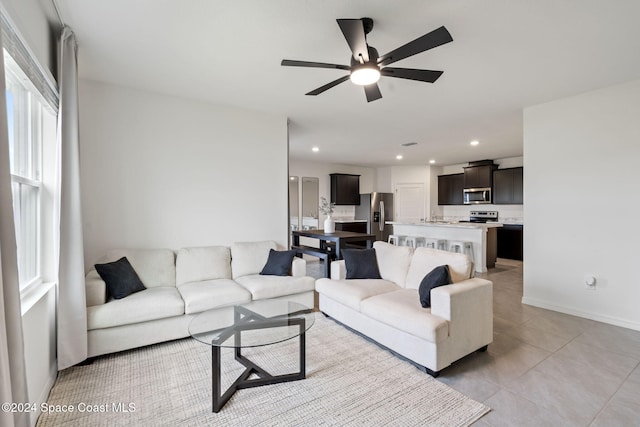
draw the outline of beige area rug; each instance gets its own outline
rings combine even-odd
[[[488,407],[469,398],[432,378],[415,367],[318,313],[315,323],[307,333],[307,379],[298,381],[239,390],[219,413],[212,413],[211,398],[211,348],[190,338],[101,357],[91,365],[74,367],[61,372],[50,394],[48,405],[53,410],[40,416],[38,426],[257,426],[359,426],[468,426],[489,411]],[[274,375],[297,369],[298,339],[274,345],[242,352]],[[231,349],[223,351],[223,388],[231,383],[243,369],[233,358]]]

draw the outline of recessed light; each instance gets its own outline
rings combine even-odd
[[[435,164],[436,162],[436,161],[432,159],[433,160],[429,160],[430,165],[431,164]]]
[[[479,141],[478,140],[474,140],[470,142],[470,145],[475,146],[479,145]]]
[[[397,154],[396,159],[400,160],[403,159],[403,156],[401,155],[398,155]]]
[[[312,150],[314,152],[319,152],[319,147],[313,147]]]

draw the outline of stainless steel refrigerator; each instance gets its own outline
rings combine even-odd
[[[367,220],[367,233],[376,235],[376,240],[387,241],[389,235],[393,233],[393,226],[385,223],[388,221],[393,221],[394,215],[393,193],[383,193],[375,192],[360,195],[360,205],[356,206],[355,215],[355,220]]]

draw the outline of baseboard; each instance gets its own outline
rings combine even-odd
[[[49,377],[45,385],[41,391],[36,401],[37,407],[36,411],[32,412],[30,416],[30,423],[32,427],[35,427],[38,419],[41,413],[41,404],[47,402],[50,392],[57,378],[58,371],[57,368],[57,360],[56,358],[50,368]]]
[[[524,304],[546,309],[593,320],[638,331],[640,331],[640,323],[626,320],[621,318],[583,311],[576,308],[553,304],[547,301],[534,298],[523,297],[521,301]]]

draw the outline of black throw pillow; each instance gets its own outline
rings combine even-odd
[[[114,299],[122,299],[129,295],[146,289],[126,257],[123,257],[114,262],[103,264],[96,264],[95,269],[106,284],[107,292],[107,297],[111,297]]]
[[[282,251],[278,251],[271,249],[269,253],[268,260],[259,275],[263,275],[288,276],[291,270],[293,259],[297,252],[296,250]]]
[[[375,249],[347,249],[340,251],[345,261],[346,271],[346,279],[381,279],[376,257]]]
[[[435,268],[424,277],[419,287],[419,296],[422,307],[427,308],[431,306],[430,293],[431,290],[437,287],[447,285],[452,283],[449,269],[447,265],[443,265]]]

